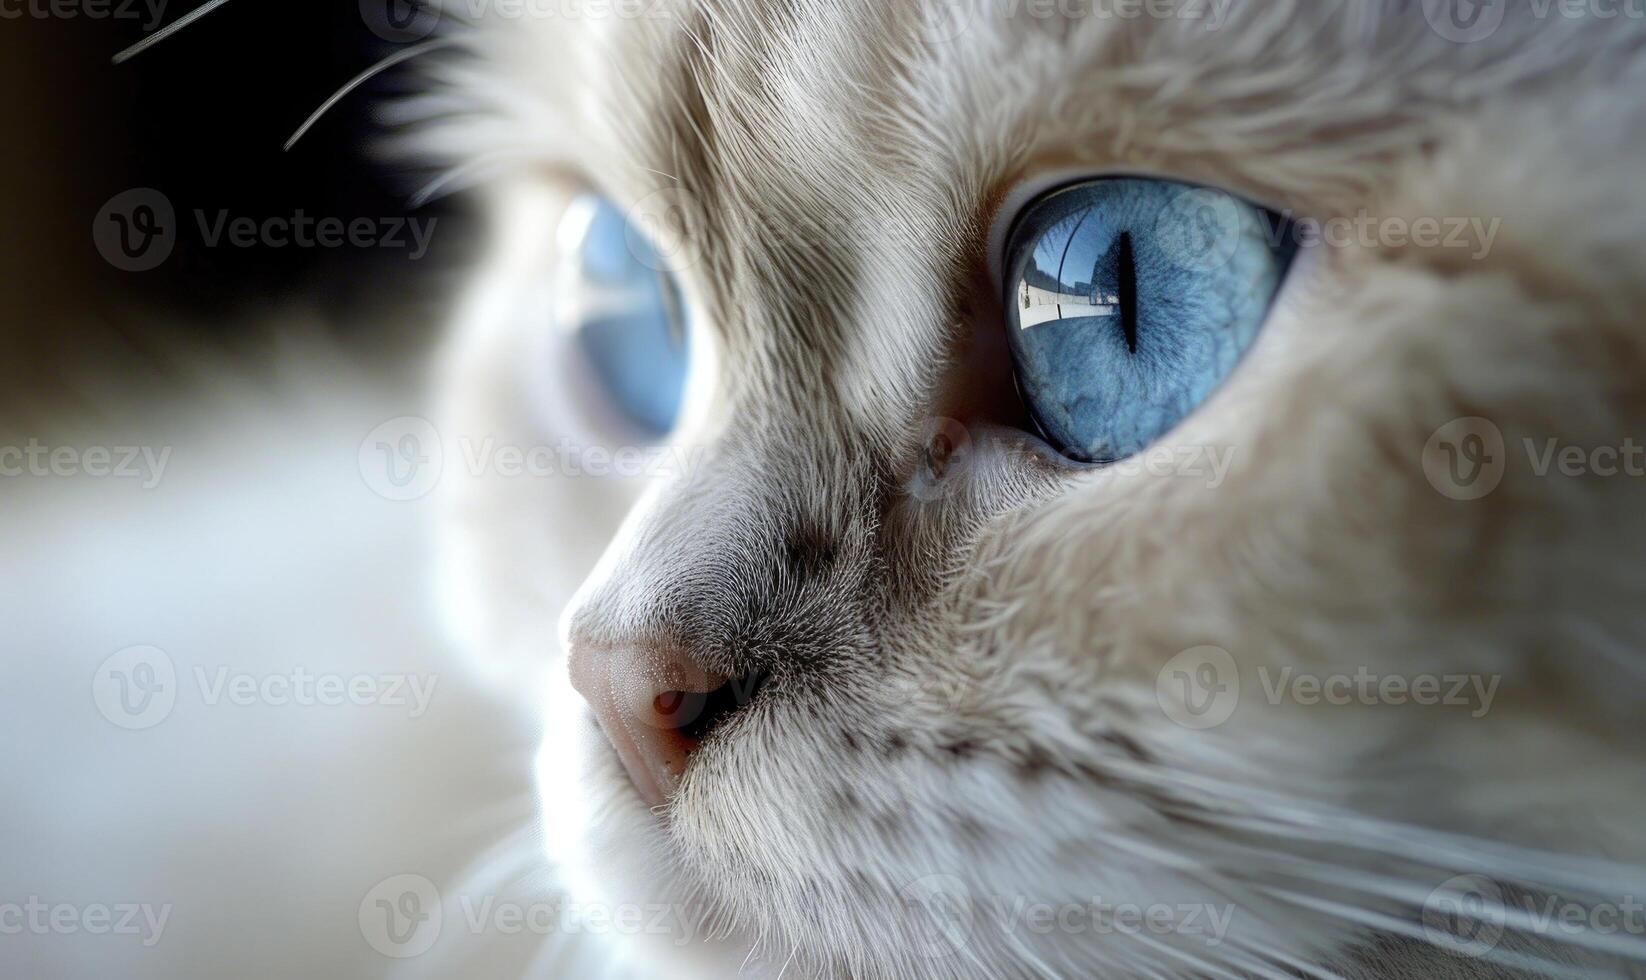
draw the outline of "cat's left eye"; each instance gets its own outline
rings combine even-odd
[[[1007,328],[1021,395],[1044,434],[1063,454],[1080,461],[1109,463],[1135,453],[1170,430],[1225,380],[1258,333],[1293,255],[1289,230],[1279,216],[1217,190],[1160,179],[1108,178],[1087,181],[1038,198],[1020,213],[1006,244]]]
[[[679,412],[688,370],[688,340],[679,288],[650,243],[607,199],[591,196],[575,201],[566,218],[566,253],[575,266],[567,289],[575,294],[575,302],[563,304],[562,327],[572,332],[585,363],[617,412],[646,434],[657,438],[672,430]]]

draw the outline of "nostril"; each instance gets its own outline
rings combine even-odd
[[[570,659],[571,681],[591,706],[600,725],[643,797],[655,805],[666,801],[684,771],[688,758],[710,732],[753,693],[754,686],[746,677],[735,680],[706,671],[677,649],[662,647],[603,649],[574,646]]]
[[[699,700],[698,708],[692,716],[683,718],[677,730],[685,738],[691,741],[692,748],[740,708],[749,703],[764,680],[764,675],[752,673],[731,680],[712,691],[696,696]]]
[[[690,725],[694,724],[702,713],[707,700],[707,692],[679,690],[670,690],[658,694],[653,698],[647,722],[651,727],[663,730],[683,731]]]

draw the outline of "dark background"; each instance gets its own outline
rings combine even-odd
[[[256,316],[299,310],[345,334],[387,295],[397,300],[444,295],[468,232],[461,203],[443,199],[416,209],[418,218],[439,218],[428,257],[413,263],[406,248],[207,247],[194,216],[195,209],[257,219],[294,216],[379,219],[412,214],[408,201],[436,173],[386,156],[380,146],[390,131],[380,119],[384,104],[413,88],[415,66],[393,67],[337,105],[288,153],[281,146],[306,116],[349,79],[405,43],[386,39],[367,22],[379,12],[354,0],[235,0],[119,66],[111,56],[146,35],[152,13],[139,2],[125,16],[93,18],[82,0],[54,13],[48,0],[0,0],[0,211],[0,315],[8,356],[44,356],[57,338],[113,321],[165,319],[175,331],[229,335]],[[164,264],[150,271],[123,272],[102,259],[92,240],[92,223],[111,196],[139,187],[156,188],[172,202],[179,222],[176,247]],[[165,0],[161,23],[172,23],[198,4],[193,0]]]

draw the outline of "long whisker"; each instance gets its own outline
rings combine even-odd
[[[426,184],[409,199],[408,208],[417,209],[437,199],[464,189],[493,175],[503,166],[512,160],[530,158],[530,154],[518,153],[498,153],[484,155],[468,163],[448,169]]]
[[[1434,942],[1417,924],[1373,910],[1343,904],[1316,896],[1304,895],[1282,889],[1259,886],[1265,892],[1293,903],[1299,907],[1333,915],[1341,919],[1429,944]],[[1494,948],[1483,953],[1481,958],[1515,969],[1547,976],[1569,977],[1578,980],[1589,975],[1583,971],[1541,958],[1499,948]]]
[[[1217,792],[1228,803],[1262,803],[1248,815],[1220,814],[1218,826],[1273,838],[1300,839],[1383,855],[1386,860],[1438,869],[1476,872],[1495,880],[1519,882],[1539,891],[1608,898],[1629,893],[1641,869],[1610,865],[1585,856],[1557,854],[1339,811],[1332,807],[1278,793],[1228,785],[1211,778],[1175,773],[1149,782]],[[1380,899],[1404,910],[1426,907],[1432,883],[1419,867],[1397,874],[1333,865],[1301,855],[1226,840],[1219,842],[1238,866],[1268,855],[1265,865],[1275,875]],[[1312,911],[1424,941],[1431,941],[1403,915],[1392,915],[1366,905],[1337,903],[1319,894],[1303,895],[1280,886],[1252,883],[1257,891]],[[1556,946],[1636,962],[1646,961],[1646,946],[1635,936],[1621,937],[1590,929],[1557,939]],[[1504,927],[1520,934],[1545,935],[1534,911],[1504,905],[1498,910]],[[1553,970],[1559,967],[1540,958],[1497,948],[1491,958],[1509,966]]]
[[[1584,856],[1547,852],[1349,812],[1322,803],[1247,785],[1230,784],[1214,777],[1182,772],[1165,773],[1118,759],[1109,763],[1119,772],[1146,783],[1166,788],[1193,789],[1213,793],[1222,801],[1253,804],[1246,815],[1220,814],[1219,823],[1261,833],[1296,836],[1443,867],[1470,869],[1494,868],[1497,875],[1593,895],[1620,895],[1635,888],[1643,869],[1606,862]]]
[[[1269,945],[1260,946],[1255,942],[1233,937],[1227,937],[1224,945],[1247,951],[1249,955],[1261,957],[1265,961],[1291,969],[1296,977],[1308,978],[1306,980],[1347,980],[1343,976],[1320,964],[1307,962],[1282,950]]]
[[[111,61],[115,64],[120,64],[181,30],[225,4],[229,0],[209,0],[206,3],[182,16],[175,22],[160,29],[114,55]]]
[[[1190,950],[1177,947],[1147,935],[1141,930],[1129,934],[1130,941],[1149,948],[1164,958],[1178,961],[1192,968],[1195,974],[1239,980],[1238,975],[1201,954]],[[1265,980],[1275,980],[1276,975],[1271,973]]]
[[[451,45],[453,41],[449,36],[429,40],[396,51],[352,78],[329,97],[301,124],[284,145],[284,149],[289,151],[325,113],[358,87],[385,70],[435,49]]]

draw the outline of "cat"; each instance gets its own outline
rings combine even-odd
[[[417,150],[487,202],[495,234],[439,360],[444,445],[472,461],[441,480],[444,588],[455,633],[485,668],[540,703],[539,801],[546,857],[574,900],[644,914],[608,951],[646,976],[1439,976],[1642,973],[1646,779],[1641,737],[1641,486],[1620,461],[1645,430],[1645,200],[1635,188],[1645,138],[1646,24],[1629,12],[1491,0],[1484,3],[875,3],[868,0],[653,0],[606,5],[445,5],[424,92],[405,106]],[[1070,459],[1024,410],[1009,345],[1003,255],[1015,219],[1048,190],[1116,175],[1214,189],[1273,215],[1297,249],[1256,341],[1223,382],[1139,456],[1094,466]],[[568,324],[568,212],[606,200],[680,291],[691,371],[672,430],[650,441],[620,419]],[[586,465],[524,477],[483,461],[557,444]],[[692,701],[692,717],[648,729],[626,712],[659,696]],[[619,445],[668,464],[594,467]]]

